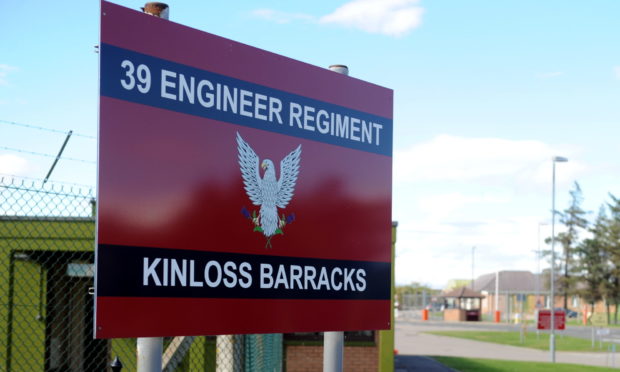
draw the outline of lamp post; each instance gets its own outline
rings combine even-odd
[[[567,158],[559,156],[554,156],[552,159],[552,212],[551,235],[551,258],[550,281],[550,302],[551,314],[550,325],[551,329],[550,334],[550,346],[551,362],[555,364],[555,311],[554,309],[555,303],[554,299],[555,295],[555,287],[554,283],[555,277],[555,252],[554,248],[555,244],[555,192],[555,173],[556,163],[561,162],[568,162]]]
[[[473,246],[472,249],[472,274],[471,287],[472,291],[476,290],[474,288],[475,277],[474,275],[475,251],[475,246]]]

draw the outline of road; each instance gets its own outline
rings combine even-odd
[[[428,334],[424,332],[436,330],[461,330],[465,329],[494,330],[518,330],[515,325],[472,322],[468,323],[450,323],[439,321],[430,321],[425,322],[412,320],[396,320],[396,345],[399,355],[436,355],[523,361],[531,361],[550,362],[550,352],[540,350],[488,343]],[[564,363],[611,367],[620,365],[620,355],[606,352],[589,353],[577,352],[556,352],[556,362]],[[587,333],[576,329],[574,334],[589,337],[590,330],[586,328]]]
[[[454,323],[439,321],[434,321],[422,322],[420,317],[416,315],[419,311],[408,313],[402,312],[399,321],[417,322],[421,326],[427,325],[434,327],[444,327],[462,329],[497,330],[519,332],[521,324],[508,323],[504,322],[499,324],[486,322],[472,322]],[[584,326],[575,326],[567,325],[566,330],[557,332],[559,338],[563,335],[590,340],[592,337],[592,328]],[[616,329],[612,328],[609,335],[603,337],[620,339],[620,329]],[[528,333],[536,332],[535,323],[529,322],[527,329]]]

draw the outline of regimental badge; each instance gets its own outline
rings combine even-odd
[[[238,147],[238,159],[245,190],[251,202],[256,206],[260,206],[259,210],[249,210],[244,206],[241,211],[244,217],[250,220],[253,227],[253,231],[261,233],[268,239],[264,248],[272,248],[271,239],[278,234],[284,234],[284,227],[295,220],[295,213],[287,215],[283,213],[279,215],[278,208],[282,209],[286,207],[292,198],[300,169],[301,149],[300,145],[280,161],[280,176],[277,180],[275,166],[272,160],[265,159],[259,164],[259,158],[255,152],[237,131],[236,139]],[[264,172],[261,178],[261,167]]]

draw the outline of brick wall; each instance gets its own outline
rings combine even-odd
[[[290,345],[286,347],[286,358],[285,363],[287,372],[311,372],[322,371],[323,365],[323,346],[292,346]],[[374,346],[370,347],[366,346],[345,346],[344,351],[344,372],[374,372],[378,371],[378,347]]]

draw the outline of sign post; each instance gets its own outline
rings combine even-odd
[[[323,370],[325,372],[341,372],[343,368],[344,356],[344,332],[332,331],[324,332]],[[329,70],[348,76],[349,72],[348,66],[344,65],[330,65]]]
[[[162,371],[163,337],[137,337],[137,371],[139,372]],[[169,19],[169,8],[167,4],[163,3],[146,3],[142,11],[147,14],[167,20]]]
[[[603,327],[607,327],[607,318],[605,313],[599,313],[592,313],[590,317],[590,321],[592,329],[591,336],[592,334],[592,348],[594,348],[595,344],[595,328],[599,328],[596,333],[599,337],[605,332]],[[606,330],[609,332],[609,329]]]
[[[98,199],[95,334],[97,338],[181,336],[262,333],[341,331],[390,328],[392,127],[392,90],[137,12],[103,1],[102,5]]]

